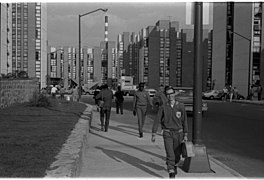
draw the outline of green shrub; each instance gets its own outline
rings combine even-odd
[[[36,90],[33,94],[33,98],[31,99],[30,104],[31,106],[42,107],[47,107],[51,106],[51,103],[49,99],[46,95],[47,94],[37,92]]]

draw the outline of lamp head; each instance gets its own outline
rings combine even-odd
[[[106,9],[102,9],[102,11],[107,12],[108,11],[107,7]]]

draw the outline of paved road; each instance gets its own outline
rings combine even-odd
[[[207,145],[208,153],[228,166],[246,177],[264,177],[264,145],[263,141],[264,133],[263,129],[264,127],[264,105],[259,105],[236,103],[221,102],[217,101],[213,102],[208,101],[210,109],[203,119],[203,132],[205,144]]]
[[[248,104],[234,103],[215,101],[208,101],[209,109],[203,118],[203,139],[209,155],[220,161],[229,167],[235,170],[245,177],[264,177],[264,144],[262,139],[264,135],[263,127],[264,129],[264,106]],[[125,97],[125,109],[130,110],[132,109],[132,97]],[[93,104],[92,96],[84,98],[86,102]],[[188,117],[190,131],[192,127],[192,117],[190,114]],[[156,114],[155,110],[150,110],[150,118],[154,118]],[[190,138],[192,137],[191,133],[189,137]]]

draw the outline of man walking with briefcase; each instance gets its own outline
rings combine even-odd
[[[182,152],[181,148],[181,144],[183,141],[187,141],[187,134],[188,130],[187,117],[185,109],[184,104],[177,101],[175,97],[177,94],[172,87],[166,88],[166,96],[168,101],[160,107],[158,113],[157,117],[154,121],[152,132],[152,139],[151,137],[152,142],[155,142],[155,138],[159,123],[161,123],[162,131],[163,129],[163,134],[164,144],[166,152],[166,161],[168,173],[170,178],[174,178],[177,173],[177,168],[176,164],[180,161],[181,152]]]

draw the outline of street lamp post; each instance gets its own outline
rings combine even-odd
[[[80,14],[78,15],[79,19],[78,27],[79,31],[79,42],[78,40],[79,44],[79,68],[78,66],[79,71],[79,75],[78,84],[79,82],[78,97],[79,95],[78,101],[80,101],[81,97],[82,90],[81,85],[81,17],[88,15],[95,12],[100,11],[107,12],[108,9],[104,9],[101,8],[97,9],[93,11],[83,14]]]
[[[248,98],[249,96],[250,89],[251,79],[251,48],[252,40],[236,32],[229,30],[228,31],[230,32],[237,35],[242,38],[248,41],[249,43],[249,63],[248,68],[249,68],[248,72],[249,70],[248,75]]]

